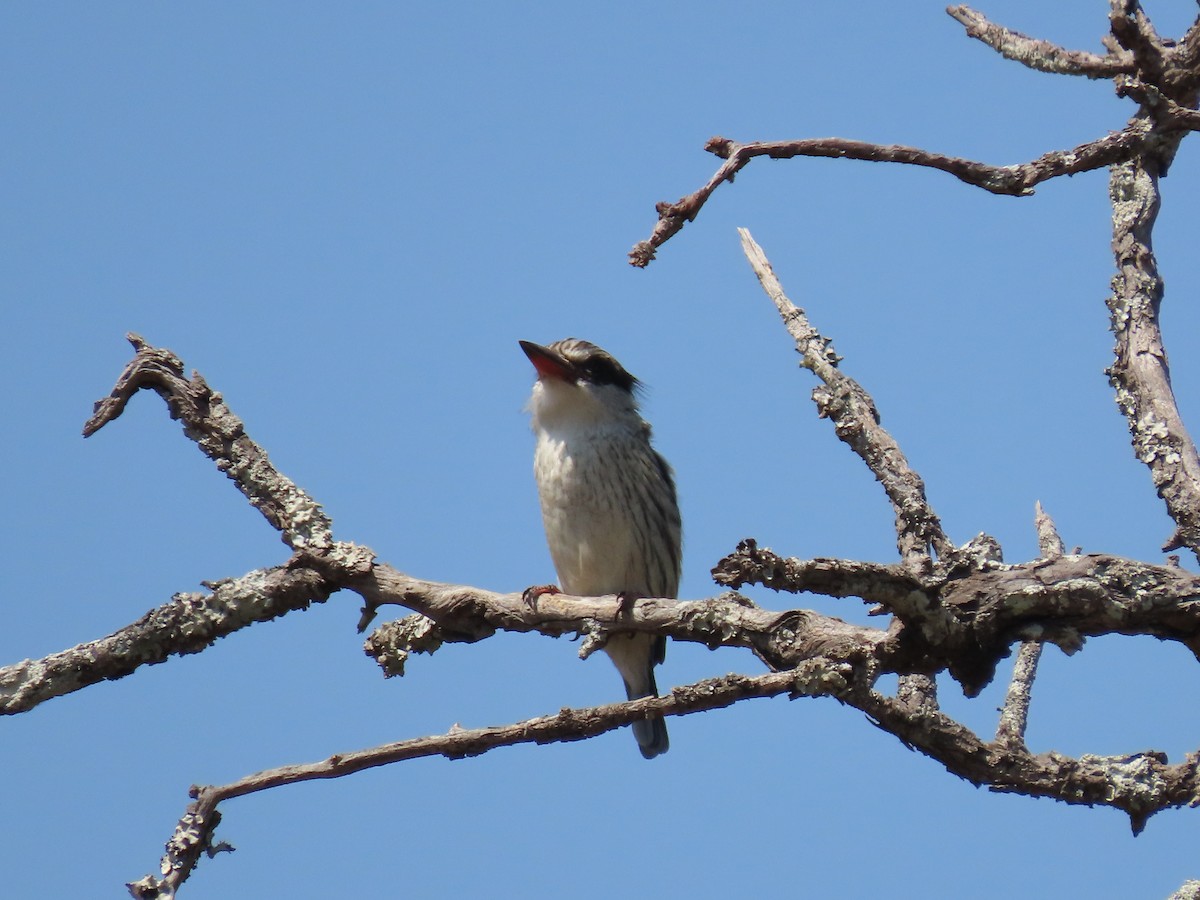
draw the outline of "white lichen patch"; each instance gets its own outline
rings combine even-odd
[[[824,660],[812,659],[801,663],[795,670],[794,688],[797,694],[808,696],[816,696],[837,695],[846,691],[849,686],[849,680],[853,672],[852,667],[846,663],[831,664]]]
[[[1103,770],[1108,786],[1108,799],[1112,799],[1119,795],[1127,796],[1141,794],[1146,796],[1147,806],[1152,806],[1154,801],[1165,793],[1168,788],[1167,781],[1162,777],[1160,766],[1153,758],[1143,754],[1125,757],[1109,757],[1085,754],[1080,757],[1080,762],[1086,765],[1093,765]]]

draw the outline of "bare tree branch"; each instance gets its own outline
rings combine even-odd
[[[1122,73],[1131,73],[1136,70],[1132,52],[1113,53],[1103,56],[1084,51],[1071,51],[1046,41],[1032,38],[988,21],[985,16],[965,5],[947,7],[947,13],[965,26],[967,35],[984,43],[1007,58],[1039,71],[1067,75],[1081,75],[1092,79],[1109,78]]]
[[[171,417],[182,422],[185,434],[229,477],[249,500],[282,535],[284,542],[295,549],[328,547],[332,540],[330,520],[310,496],[274,468],[265,451],[245,434],[242,421],[232,413],[219,393],[212,391],[197,372],[190,381],[183,378],[183,362],[170,351],[152,347],[138,335],[130,333],[127,338],[136,350],[135,357],[125,368],[109,396],[96,403],[92,417],[84,424],[83,435],[88,437],[119,416],[132,396],[142,389],[152,389],[166,401]]]
[[[1124,129],[1065,151],[1051,151],[1025,164],[997,166],[900,145],[883,145],[839,138],[820,138],[789,141],[740,143],[721,137],[711,137],[704,148],[726,161],[703,187],[673,203],[661,202],[656,207],[659,218],[649,239],[636,244],[629,254],[631,265],[645,268],[655,257],[657,248],[679,232],[686,222],[693,221],[716,188],[729,181],[754,158],[790,159],[799,156],[902,163],[936,169],[953,175],[963,182],[999,195],[1032,196],[1034,186],[1053,178],[1095,170],[1136,156],[1146,144],[1149,132],[1145,127],[1133,125]]]
[[[918,578],[906,567],[833,560],[785,560],[746,541],[714,570],[717,580],[734,588],[751,582],[790,592],[812,591],[834,597],[862,597],[895,615],[903,626],[886,631],[858,626],[807,609],[765,610],[734,594],[695,601],[643,599],[625,612],[616,597],[584,598],[549,594],[531,609],[520,596],[415,579],[379,562],[363,567],[364,548],[336,546],[326,559],[295,559],[285,568],[258,572],[216,586],[212,594],[181,597],[107,639],[34,662],[24,661],[0,670],[0,711],[14,713],[100,680],[116,678],[173,653],[195,652],[222,634],[326,598],[338,588],[357,591],[372,609],[394,604],[422,614],[437,623],[437,640],[473,642],[500,630],[558,635],[586,632],[601,640],[612,631],[646,631],[711,646],[749,647],[771,669],[783,671],[815,656],[867,664],[870,671],[927,674],[947,669],[972,696],[988,682],[1012,643],[1034,633],[1072,653],[1087,636],[1113,633],[1149,635],[1181,642],[1195,653],[1200,644],[1200,577],[1173,566],[1155,566],[1101,554],[974,570],[955,563]],[[372,636],[369,652],[378,659],[414,648],[384,628]]]
[[[927,714],[939,710],[937,682],[935,678],[927,675],[907,674],[900,676],[896,698],[897,702],[902,704],[915,713]]]
[[[1200,18],[1179,46],[1164,43],[1136,0],[1110,0],[1110,22],[1113,41],[1134,55],[1138,77],[1118,79],[1118,91],[1139,101],[1141,107],[1131,123],[1151,123],[1157,140],[1138,156],[1110,167],[1109,191],[1113,209],[1113,250],[1117,268],[1108,302],[1111,329],[1116,339],[1114,364],[1107,370],[1119,407],[1126,417],[1137,457],[1149,467],[1156,489],[1177,527],[1162,549],[1187,547],[1200,556],[1200,456],[1176,406],[1159,319],[1164,286],[1153,250],[1151,236],[1161,203],[1158,181],[1174,158],[1186,130],[1194,128],[1199,118],[1194,110],[1200,90]]]
[[[334,541],[331,522],[314,499],[275,469],[226,404],[196,372],[187,380],[179,357],[130,334],[136,355],[83,429],[87,437],[120,415],[133,394],[147,387],[162,396],[188,436],[225,473],[295,551],[288,564],[207,585],[208,593],[182,594],[107,638],[0,669],[0,715],[27,711],[42,702],[182,653],[199,652],[223,635],[351,589],[364,599],[360,631],[387,605],[416,613],[376,629],[365,647],[389,675],[401,674],[410,652],[434,652],[442,642],[472,642],[505,631],[585,635],[584,657],[615,632],[643,631],[707,645],[750,648],[770,671],[758,676],[734,675],[675,688],[668,695],[560,713],[498,727],[461,729],[257,773],[222,786],[199,787],[168,845],[160,871],[128,886],[134,897],[173,897],[203,854],[219,851],[214,835],[223,801],[301,781],[336,778],[385,764],[434,755],[458,759],[514,744],[581,740],[654,715],[685,715],[760,696],[832,697],[865,713],[874,724],[978,786],[1124,810],[1136,834],[1159,809],[1200,804],[1200,752],[1173,765],[1156,750],[1115,757],[1032,754],[1025,741],[1032,690],[1043,641],[1074,653],[1094,634],[1147,635],[1180,642],[1200,659],[1200,575],[1103,554],[1069,555],[1040,502],[1035,515],[1041,558],[1025,564],[1004,565],[997,541],[982,534],[959,549],[947,537],[925,494],[925,485],[881,423],[870,394],[841,371],[832,345],[787,297],[762,249],[740,228],[744,251],[809,368],[822,382],[812,393],[819,411],[880,481],[893,508],[900,564],[782,557],[748,539],[712,570],[716,582],[736,589],[745,584],[861,600],[891,617],[887,628],[865,628],[807,609],[765,610],[735,592],[697,601],[547,595],[534,607],[520,595],[420,580],[375,560],[369,548]],[[1020,165],[994,166],[914,148],[832,138],[742,144],[715,136],[705,148],[725,161],[703,187],[673,204],[659,203],[656,229],[629,256],[639,267],[701,210],[713,192],[756,158],[850,158],[930,167],[997,194],[1024,196],[1048,179],[1109,166],[1117,273],[1108,303],[1117,347],[1109,376],[1141,457],[1178,528],[1165,549],[1187,546],[1200,556],[1200,458],[1177,410],[1159,324],[1163,285],[1150,240],[1161,197],[1157,188],[1185,134],[1200,129],[1200,20],[1178,44],[1162,40],[1136,0],[1110,0],[1108,55],[1074,51],[1002,28],[965,5],[947,9],[971,37],[1034,70],[1114,80],[1119,95],[1136,100],[1140,109],[1121,131]],[[934,676],[947,671],[970,697],[979,694],[1016,643],[1020,648],[994,740],[986,741],[939,710]],[[874,689],[881,674],[901,676],[895,698]]]
[[[995,738],[996,742],[1014,748],[1024,748],[1031,694],[1044,644],[1036,641],[1026,641],[1021,644],[1014,662],[1013,673],[1002,708]]]
[[[657,249],[695,218],[718,186],[733,179],[753,158],[791,159],[798,156],[853,159],[914,165],[945,171],[966,183],[1000,195],[1029,196],[1042,181],[1126,162],[1148,152],[1161,153],[1164,134],[1176,129],[1196,130],[1200,117],[1194,109],[1200,83],[1200,23],[1192,28],[1179,47],[1166,47],[1136,2],[1112,0],[1110,52],[1105,56],[1066,49],[998,26],[967,6],[947,7],[947,12],[965,26],[969,36],[983,41],[1006,57],[1041,71],[1150,84],[1159,89],[1167,100],[1156,109],[1153,119],[1138,116],[1123,129],[1064,151],[1052,151],[1021,165],[996,166],[907,146],[876,144],[840,138],[815,138],[789,141],[740,143],[720,136],[708,139],[705,149],[726,160],[703,187],[673,203],[663,201],[656,205],[658,219],[649,239],[636,243],[628,256],[633,267],[646,267],[655,257]]]
[[[950,771],[976,784],[987,784],[995,790],[1017,789],[1078,804],[1115,806],[1129,814],[1135,832],[1141,830],[1149,816],[1162,809],[1194,803],[1200,798],[1199,755],[1190,755],[1185,763],[1172,766],[1159,754],[1075,759],[1052,753],[1034,756],[1022,748],[983,743],[969,730],[932,708],[887,698],[871,689],[869,680],[845,664],[815,658],[790,671],[754,676],[731,675],[673,689],[669,695],[558,713],[504,726],[468,730],[456,727],[446,733],[333,756],[313,764],[287,766],[256,773],[226,785],[192,788],[193,799],[168,843],[159,869],[163,877],[148,875],[128,885],[131,895],[142,900],[173,898],[203,854],[215,851],[214,834],[221,817],[217,805],[228,799],[303,781],[342,777],[371,768],[416,758],[439,755],[454,759],[478,755],[500,746],[580,740],[624,726],[653,713],[674,716],[722,708],[744,699],[789,693],[794,696],[832,696],[867,713],[876,724],[945,764]]]
[[[984,535],[959,550],[948,542],[923,496],[923,486],[879,423],[869,396],[839,371],[832,347],[787,299],[760,249],[744,232],[747,254],[783,317],[806,363],[824,382],[822,408],[883,483],[897,511],[897,532],[908,564],[884,565],[843,560],[784,560],[746,540],[713,571],[718,581],[734,587],[753,582],[784,590],[860,598],[895,616],[888,630],[859,627],[810,610],[764,611],[736,593],[694,602],[649,598],[626,609],[617,597],[579,598],[551,593],[532,608],[520,595],[421,581],[376,561],[368,548],[326,540],[298,549],[288,565],[209,585],[210,594],[182,595],[112,637],[37,661],[0,669],[0,712],[17,712],[102,679],[117,678],[174,653],[198,652],[222,634],[325,599],[338,588],[356,591],[365,601],[363,626],[385,605],[399,605],[420,614],[372,634],[367,650],[395,675],[409,650],[434,650],[441,641],[477,641],[499,630],[587,634],[587,648],[600,647],[611,631],[649,631],[681,640],[750,648],[774,672],[753,678],[740,675],[675,689],[669,696],[559,714],[497,729],[461,730],[259,774],[222,787],[198,789],[163,859],[163,877],[148,876],[130,887],[135,896],[171,897],[203,853],[219,849],[212,842],[222,800],[300,780],[336,777],[372,766],[432,754],[466,757],[503,744],[581,739],[652,714],[679,715],[777,693],[834,697],[865,712],[878,725],[973,783],[1076,803],[1112,805],[1128,813],[1136,832],[1156,810],[1198,801],[1195,755],[1172,767],[1161,753],[1074,760],[1054,754],[1031,755],[1022,741],[1025,713],[1012,704],[1016,721],[990,744],[938,711],[933,674],[945,670],[959,680],[968,696],[979,692],[1013,643],[1035,634],[1072,652],[1091,634],[1150,634],[1200,647],[1200,578],[1175,567],[1156,567],[1104,555],[1060,557],[1051,522],[1038,518],[1044,558],[1021,566],[1004,566]],[[89,433],[118,415],[134,391],[148,386],[164,395],[187,432],[260,509],[279,510],[278,521],[286,521],[298,488],[271,468],[269,478],[246,460],[267,457],[198,374],[186,383],[177,357],[135,339],[137,355],[89,426]],[[886,671],[903,675],[901,693],[892,699],[874,691],[875,680]],[[1013,680],[1027,698],[1032,671]],[[304,508],[320,508],[301,491]]]
[[[1164,71],[1166,54],[1162,41],[1137,0],[1110,0],[1110,13],[1109,17],[1111,32],[1119,46],[1130,52],[1134,60],[1136,68],[1154,83],[1161,82]]]
[[[476,641],[500,630],[591,634],[601,643],[610,630],[645,630],[712,646],[747,646],[774,670],[785,670],[813,657],[869,661],[873,671],[923,675],[947,669],[971,696],[992,678],[996,662],[1031,629],[1070,652],[1088,635],[1114,633],[1147,634],[1179,641],[1196,652],[1200,644],[1200,580],[1177,567],[1157,567],[1105,555],[1043,560],[1021,566],[1002,566],[983,539],[956,550],[940,533],[915,478],[877,424],[870,398],[837,371],[833,351],[790,304],[772,275],[766,279],[806,359],[837,393],[852,396],[853,412],[829,412],[840,431],[863,430],[872,466],[904,512],[900,534],[919,534],[939,551],[939,563],[927,570],[841,560],[784,560],[748,541],[713,570],[717,582],[733,587],[757,582],[779,590],[812,591],[836,597],[860,597],[897,617],[900,627],[887,631],[863,628],[807,610],[766,611],[733,594],[690,603],[659,599],[641,600],[625,615],[614,598],[575,598],[550,594],[532,609],[520,597],[419,580],[376,562],[368,548],[342,542],[298,552],[286,568],[215,585],[210,599],[185,598],[150,615],[142,629],[116,635],[104,646],[131,648],[121,657],[84,650],[64,659],[21,664],[0,671],[0,679],[15,710],[106,677],[113,678],[171,652],[193,652],[212,636],[303,605],[305,590],[317,601],[342,588],[357,592],[366,602],[365,624],[381,605],[399,604],[436,622],[433,640]],[[264,480],[242,464],[227,469],[249,497],[258,489],[267,508],[283,508],[295,485],[282,476]],[[231,416],[222,401],[189,406],[184,422],[200,446]],[[173,355],[140,343],[132,372],[159,353],[169,357],[167,396],[191,397],[186,381],[179,387],[169,373],[183,369]],[[44,675],[91,659],[82,677],[48,678]],[[128,399],[138,378],[121,380],[113,394]],[[412,633],[400,636],[399,654],[413,645]],[[238,437],[265,457],[238,423]],[[377,659],[389,645],[376,635]]]
[[[777,159],[814,156],[906,163],[939,169],[992,192],[1025,195],[1043,180],[1108,166],[1114,214],[1114,251],[1119,269],[1109,303],[1113,331],[1117,339],[1116,360],[1109,373],[1121,409],[1126,415],[1138,457],[1150,466],[1154,482],[1178,528],[1164,546],[1165,551],[1185,546],[1200,554],[1200,458],[1179,414],[1171,387],[1158,319],[1163,288],[1149,239],[1160,202],[1157,181],[1170,164],[1184,134],[1200,127],[1200,113],[1195,109],[1200,91],[1200,19],[1178,45],[1163,42],[1136,0],[1111,0],[1109,56],[1081,54],[998,27],[967,6],[951,7],[948,12],[967,27],[968,33],[1009,57],[1044,71],[1115,77],[1119,94],[1139,100],[1140,111],[1123,129],[1067,151],[1054,151],[1024,165],[997,167],[909,147],[879,145],[836,138],[742,144],[716,136],[705,148],[726,160],[705,186],[675,203],[658,204],[659,219],[650,238],[636,245],[630,255],[633,266],[647,266],[660,246],[696,216],[713,192],[759,155]]]
[[[1009,747],[1024,748],[1032,688],[1042,653],[1043,643],[1036,641],[1026,641],[1021,645],[1014,663],[1013,675],[1002,707],[995,740]],[[1035,506],[1035,523],[1042,559],[1059,559],[1064,554],[1064,545],[1050,516],[1046,514],[1039,500]]]
[[[1179,84],[1184,91],[1190,88],[1194,90],[1200,79],[1200,14],[1175,47],[1169,51],[1173,65],[1167,75],[1170,80]]]
[[[1136,160],[1112,167],[1110,178],[1110,196],[1113,206],[1113,249],[1118,271],[1112,282],[1113,294],[1109,297],[1110,325],[1115,337],[1115,360],[1108,372],[1120,408],[1128,421],[1136,456],[1149,467],[1157,491],[1177,527],[1162,549],[1170,550],[1185,546],[1200,554],[1200,457],[1177,409],[1159,322],[1163,283],[1152,248],[1151,235],[1160,205],[1157,168],[1151,160]]]
[[[944,533],[939,519],[926,500],[924,481],[912,468],[892,436],[882,426],[872,398],[856,381],[842,373],[838,367],[839,359],[829,339],[821,335],[809,322],[804,312],[788,299],[765,254],[746,228],[739,228],[743,250],[764,290],[774,303],[801,355],[801,365],[814,373],[825,385],[813,392],[819,415],[832,420],[838,437],[854,450],[883,486],[894,510],[898,547],[905,562],[920,568],[927,567],[930,547],[941,557],[949,556],[955,548]]]
[[[1200,130],[1200,111],[1186,107],[1174,101],[1155,86],[1132,77],[1122,76],[1115,80],[1117,95],[1124,97],[1129,97],[1139,102],[1144,116],[1153,117],[1158,124],[1161,130],[1176,129],[1186,131]],[[1169,153],[1173,158],[1176,143],[1169,143],[1164,146],[1155,148],[1161,160]]]
[[[240,578],[214,583],[210,593],[177,594],[170,602],[148,612],[140,619],[106,637],[36,660],[25,660],[0,669],[0,716],[25,712],[45,701],[106,680],[120,679],[145,665],[160,663],[173,655],[196,654],[224,636],[256,622],[262,622],[327,599],[333,588],[314,570],[279,568],[253,571]]]
[[[958,563],[940,564],[920,580],[920,588],[906,594],[880,583],[871,593],[900,622],[891,628],[889,641],[877,643],[873,652],[881,671],[928,674],[946,668],[969,696],[976,696],[994,675],[996,662],[1007,654],[1013,641],[1036,639],[1054,643],[1069,654],[1079,649],[1086,637],[1107,634],[1143,634],[1179,642],[1200,657],[1200,578],[1174,566],[1158,566],[1103,554],[1069,556],[1014,565],[991,564],[976,570]],[[811,591],[832,596],[860,596],[859,591],[841,591],[831,583],[844,578],[846,588],[863,577],[862,564],[851,561],[784,559],[750,541],[743,541],[735,552],[722,560],[714,570],[715,581],[735,589],[750,583],[793,593]],[[771,645],[779,652],[782,645],[777,641]]]
[[[871,692],[864,698],[838,698],[866,712],[884,729],[942,764],[950,771],[975,784],[986,785],[996,792],[1017,792],[1029,796],[1048,796],[1071,804],[1112,806],[1127,813],[1134,835],[1141,832],[1150,816],[1163,809],[1200,804],[1200,753],[1189,753],[1181,764],[1170,765],[1164,753],[1148,752],[1116,757],[1086,755],[1076,759],[1053,752],[1033,755],[1023,748],[984,742],[963,726],[938,711],[915,712],[902,702]]]
[[[1110,805],[1128,813],[1134,832],[1141,831],[1150,815],[1162,809],[1200,802],[1199,754],[1191,754],[1183,764],[1172,766],[1159,754],[1074,759],[1053,753],[1034,756],[1022,747],[998,741],[988,744],[929,705],[887,698],[872,690],[873,673],[845,662],[821,657],[802,662],[793,670],[756,676],[731,675],[673,689],[669,695],[578,710],[571,709],[507,726],[465,730],[456,727],[445,734],[402,741],[356,752],[334,755],[320,762],[266,770],[222,786],[193,788],[190,804],[168,844],[160,867],[163,877],[148,875],[127,887],[135,898],[171,898],[189,876],[203,853],[214,851],[214,831],[221,818],[217,806],[225,800],[301,781],[342,777],[370,768],[419,757],[439,755],[454,759],[478,755],[499,746],[579,740],[627,725],[650,714],[683,715],[720,708],[745,699],[789,693],[794,696],[830,696],[867,713],[876,724],[943,763],[952,772],[972,782],[1087,805]]]
[[[214,833],[221,817],[217,807],[223,801],[294,783],[342,777],[376,767],[413,759],[434,756],[458,759],[480,755],[498,747],[527,743],[543,744],[584,739],[628,725],[654,711],[664,715],[683,715],[725,707],[740,700],[784,694],[815,695],[825,692],[825,682],[838,679],[837,673],[818,663],[796,671],[750,676],[731,675],[673,689],[668,696],[580,709],[565,708],[558,714],[531,719],[505,726],[470,729],[455,727],[444,734],[412,739],[333,756],[319,762],[265,770],[221,786],[194,787],[191,792],[193,799],[168,843],[159,869],[163,876],[148,875],[126,886],[137,900],[167,900],[174,897],[203,855],[213,849]]]
[[[441,584],[412,578],[387,566],[376,564],[368,575],[346,579],[343,585],[363,596],[369,607],[401,605],[435,621],[440,640],[469,643],[488,637],[497,630],[540,633],[545,635],[590,634],[602,642],[611,631],[645,631],[714,648],[727,645],[750,649],[772,670],[783,671],[813,657],[845,658],[866,653],[888,638],[885,631],[855,625],[808,610],[765,610],[738,595],[728,594],[702,600],[639,599],[632,609],[623,608],[618,597],[583,598],[559,593],[544,595],[533,608],[518,594],[499,594],[465,586]],[[368,641],[368,655],[377,656],[411,648],[405,643],[395,646],[392,629],[384,625]],[[411,634],[406,628],[399,640],[407,643]],[[431,644],[426,635],[421,642]]]
[[[1065,553],[1065,546],[1052,519],[1044,510],[1039,500],[1035,505],[1035,525],[1041,557],[1045,559],[1057,559]]]
[[[1001,712],[995,740],[1009,747],[1024,748],[1032,690],[1044,645],[1039,641],[1026,641],[1021,644],[1014,664],[1013,673]],[[1050,516],[1046,514],[1039,500],[1035,507],[1035,524],[1042,558],[1052,560],[1060,558],[1064,553],[1064,545]]]

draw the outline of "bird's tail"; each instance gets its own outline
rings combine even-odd
[[[655,665],[662,661],[664,649],[659,643],[663,640],[652,635],[624,634],[611,635],[606,649],[622,676],[628,699],[632,700],[658,696],[654,670]],[[631,725],[641,753],[647,760],[667,752],[669,748],[669,740],[664,718],[659,715],[653,715],[643,720],[636,721]]]
[[[655,715],[650,718],[634,722],[632,728],[641,753],[645,759],[651,759],[669,750],[669,737],[663,716]]]

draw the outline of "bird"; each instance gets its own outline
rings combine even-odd
[[[518,342],[538,374],[527,406],[536,440],[534,467],[545,533],[561,591],[588,597],[618,594],[623,608],[640,598],[677,598],[682,558],[682,526],[672,468],[651,444],[651,425],[641,417],[637,395],[641,383],[610,354],[591,342],[569,337],[544,346],[526,341]],[[665,660],[666,636],[620,630],[609,635],[605,649],[622,677],[628,700],[658,696],[654,667]],[[666,752],[670,742],[663,717],[652,715],[632,725],[641,755],[648,760]],[[554,591],[552,587],[531,589],[539,592]]]

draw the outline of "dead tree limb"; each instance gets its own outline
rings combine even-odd
[[[765,254],[746,228],[739,228],[744,253],[764,290],[774,303],[801,356],[801,365],[814,373],[824,384],[812,393],[819,416],[832,420],[838,437],[854,450],[881,483],[893,507],[898,546],[902,559],[919,570],[928,566],[931,549],[943,558],[951,555],[955,548],[943,531],[939,518],[928,503],[923,480],[911,467],[895,440],[881,424],[879,414],[872,399],[857,382],[840,371],[838,357],[830,341],[811,325],[804,312],[789,300]]]
[[[327,547],[331,541],[331,521],[309,495],[275,469],[265,451],[245,434],[243,423],[197,372],[189,380],[183,376],[183,362],[169,350],[152,347],[137,334],[126,335],[136,352],[108,396],[96,402],[93,414],[84,425],[83,434],[87,438],[121,415],[132,396],[142,389],[154,390],[166,402],[172,418],[181,421],[185,433],[216,464],[294,549]]]
[[[750,648],[769,670],[682,686],[666,696],[571,711],[494,728],[451,731],[257,773],[224,786],[198,788],[163,857],[162,873],[129,885],[135,897],[172,897],[203,853],[219,850],[213,835],[224,800],[304,780],[335,777],[424,755],[467,756],[515,743],[581,740],[652,714],[683,715],[773,694],[831,698],[864,712],[874,724],[973,783],[997,790],[1123,810],[1137,833],[1157,810],[1200,803],[1200,752],[1173,764],[1157,750],[1112,757],[1032,754],[1024,742],[1039,647],[1048,641],[1071,654],[1096,634],[1146,635],[1179,642],[1200,659],[1200,578],[1183,570],[1102,554],[1066,554],[1050,519],[1038,507],[1039,560],[1006,566],[995,541],[983,535],[958,548],[946,536],[918,477],[881,423],[869,393],[840,371],[832,345],[787,298],[761,248],[743,231],[745,252],[793,337],[804,363],[822,382],[814,394],[818,409],[881,482],[894,510],[899,564],[782,557],[748,539],[713,569],[715,581],[734,590],[751,583],[781,591],[860,599],[891,618],[885,628],[867,628],[807,609],[764,610],[734,592],[694,602],[648,598],[626,610],[616,597],[582,598],[550,594],[533,608],[519,596],[417,579],[376,560],[368,548],[334,540],[332,524],[316,501],[273,467],[266,453],[198,373],[187,379],[177,356],[130,335],[136,355],[83,429],[88,436],[119,416],[135,392],[147,387],[162,396],[186,433],[280,533],[294,552],[287,564],[206,585],[208,594],[182,594],[114,635],[45,658],[0,668],[0,713],[16,713],[105,679],[117,679],[174,654],[199,652],[223,635],[349,590],[363,598],[362,629],[387,605],[416,614],[376,629],[366,647],[389,675],[400,674],[411,651],[434,652],[441,643],[479,641],[500,630],[585,635],[585,656],[615,630],[655,632],[683,641]],[[1200,458],[1177,410],[1159,324],[1163,285],[1150,239],[1161,200],[1159,185],[1185,136],[1200,128],[1200,21],[1179,42],[1163,41],[1135,0],[1111,0],[1106,55],[1069,50],[992,24],[965,5],[948,10],[972,36],[1008,58],[1040,71],[1114,80],[1117,92],[1139,106],[1124,128],[1070,150],[1052,151],[1021,165],[995,166],[921,150],[833,138],[744,143],[713,137],[706,148],[725,161],[706,185],[673,204],[660,204],[654,233],[630,253],[633,264],[645,266],[664,242],[693,220],[715,190],[755,159],[812,156],[894,162],[937,169],[993,193],[1025,196],[1046,179],[1109,166],[1116,270],[1109,306],[1117,350],[1109,374],[1139,457],[1145,462],[1177,528],[1166,545],[1200,551]],[[1015,645],[1021,646],[994,740],[986,741],[938,709],[933,677],[948,672],[970,697],[982,691]],[[897,697],[876,690],[881,674],[902,676]]]
[[[558,713],[502,726],[472,729],[453,728],[445,734],[422,737],[335,755],[314,763],[285,766],[255,773],[225,785],[191,788],[192,799],[168,843],[159,868],[161,875],[148,875],[126,886],[136,900],[170,900],[190,875],[201,857],[225,848],[215,842],[215,830],[222,818],[218,806],[227,800],[286,785],[315,780],[340,778],[375,767],[436,755],[456,760],[480,755],[498,747],[529,743],[543,744],[586,739],[632,723],[654,710],[666,715],[682,715],[721,708],[742,700],[788,694],[819,694],[830,675],[818,665],[799,671],[752,676],[732,675],[673,689],[669,696],[581,709],[565,708]]]
[[[1021,644],[1013,668],[1013,673],[1001,712],[995,740],[1011,747],[1024,748],[1032,689],[1044,645],[1039,641],[1026,641]],[[1061,558],[1065,551],[1062,541],[1052,520],[1038,501],[1035,508],[1035,524],[1042,558],[1052,560]]]
[[[674,202],[662,201],[655,206],[659,218],[649,238],[634,245],[628,256],[633,267],[647,267],[659,248],[696,217],[716,189],[733,178],[755,158],[788,159],[805,156],[907,164],[943,171],[968,184],[996,194],[1029,197],[1037,184],[1051,179],[1112,166],[1151,153],[1161,153],[1164,145],[1179,141],[1172,133],[1195,130],[1200,123],[1195,107],[1194,91],[1200,42],[1195,25],[1177,46],[1167,47],[1157,35],[1137,3],[1113,0],[1110,48],[1107,56],[1072,50],[1025,36],[990,22],[968,6],[948,7],[947,12],[966,27],[968,36],[978,39],[1008,58],[1041,72],[1116,79],[1119,93],[1127,96],[1128,84],[1148,85],[1166,99],[1155,108],[1153,117],[1136,117],[1123,128],[1068,150],[1050,151],[1027,163],[999,166],[901,145],[885,145],[835,137],[777,141],[738,142],[718,135],[707,140],[704,149],[725,161],[704,186]]]

